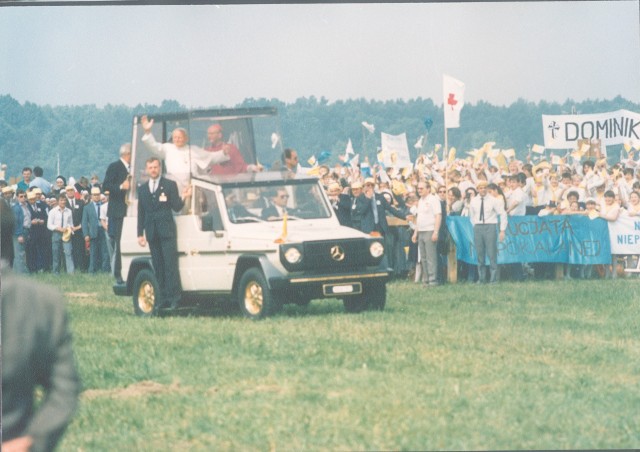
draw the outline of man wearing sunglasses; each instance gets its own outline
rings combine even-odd
[[[283,218],[284,214],[288,212],[287,205],[289,198],[289,194],[285,188],[278,188],[273,195],[269,198],[271,205],[263,209],[261,217],[263,220],[272,221],[277,220]]]

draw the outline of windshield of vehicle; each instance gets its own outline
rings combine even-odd
[[[290,220],[303,219],[314,219],[329,218],[331,214],[327,203],[321,191],[321,187],[315,182],[311,181],[307,183],[291,185],[287,184],[280,185],[225,188],[223,192],[227,210],[230,220],[234,223],[239,223],[261,221],[280,221],[285,214]]]

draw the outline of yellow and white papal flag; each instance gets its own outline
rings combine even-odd
[[[460,127],[460,111],[462,110],[464,103],[464,98],[465,84],[454,78],[447,75],[443,74],[443,98],[444,118],[445,128],[456,128]]]

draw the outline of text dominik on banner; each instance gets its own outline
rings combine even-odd
[[[577,141],[581,139],[600,139],[603,145],[614,145],[629,142],[640,142],[640,114],[625,110],[620,110],[612,112],[597,114],[569,115],[542,115],[542,123],[545,147],[555,149],[576,149]]]

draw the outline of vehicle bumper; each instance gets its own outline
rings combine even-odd
[[[276,294],[282,296],[286,299],[292,294],[312,299],[331,297],[342,297],[362,294],[366,288],[376,285],[385,284],[389,279],[389,274],[386,270],[376,269],[375,271],[363,272],[354,272],[346,274],[295,274],[283,276],[273,276],[268,280],[272,291]]]
[[[112,286],[114,294],[120,296],[126,296],[131,294],[128,291],[128,289],[126,281],[120,284],[117,283]]]

